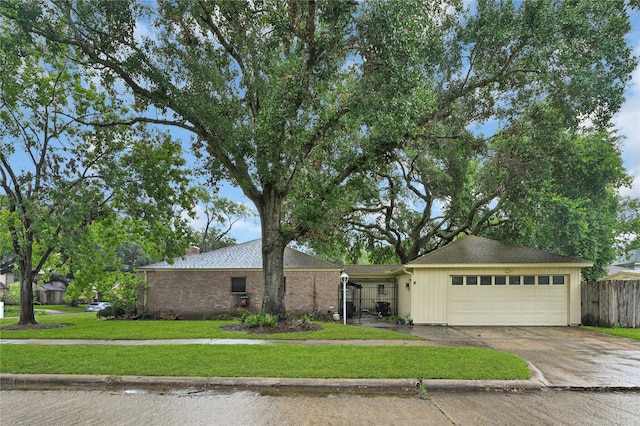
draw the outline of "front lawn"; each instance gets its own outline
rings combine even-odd
[[[640,340],[640,328],[608,328],[588,326],[584,328],[600,332],[628,338],[638,340]]]
[[[436,347],[327,345],[319,346],[279,344],[262,345],[154,345],[132,346],[40,345],[0,345],[1,372],[21,374],[80,374],[166,376],[219,377],[343,378],[414,378],[437,379],[495,379],[499,380],[528,379],[530,374],[525,361],[517,356],[489,349]]]
[[[324,328],[318,331],[271,334],[252,334],[220,330],[221,325],[238,324],[239,320],[219,321],[195,321],[179,320],[175,321],[129,320],[108,320],[98,319],[95,313],[79,313],[81,314],[54,315],[38,318],[39,324],[70,324],[60,328],[20,330],[0,330],[0,339],[63,339],[122,340],[179,339],[195,339],[200,338],[217,339],[306,340],[420,340],[417,337],[382,329],[366,328],[329,322],[316,323]],[[0,319],[0,327],[18,323],[16,318]]]

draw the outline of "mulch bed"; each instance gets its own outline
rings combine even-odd
[[[251,334],[273,334],[280,333],[303,332],[315,331],[323,329],[320,325],[314,324],[303,323],[296,321],[278,321],[274,327],[265,327],[263,326],[250,328],[245,326],[244,324],[231,324],[220,327],[220,329],[227,331],[236,331]]]

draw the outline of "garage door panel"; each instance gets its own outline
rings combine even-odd
[[[543,285],[526,285],[487,286],[449,286],[447,296],[447,322],[451,325],[567,325],[567,284],[561,286]]]

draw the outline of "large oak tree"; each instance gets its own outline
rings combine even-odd
[[[340,227],[314,235],[310,241],[318,253],[341,258],[335,247],[360,245],[360,249],[350,252],[352,262],[366,250],[371,260],[406,263],[457,238],[461,233],[485,235],[559,253],[591,259],[597,264],[592,273],[599,274],[614,255],[619,187],[629,183],[620,159],[619,140],[611,125],[611,117],[620,107],[635,61],[625,37],[630,28],[625,2],[547,2],[525,1],[517,4],[479,1],[471,16],[461,18],[461,24],[432,59],[421,64],[425,78],[432,82],[438,108],[420,118],[421,132],[408,139],[386,167],[367,172],[370,184],[360,189],[357,201]]]
[[[569,122],[585,117],[602,124],[618,109],[633,61],[622,37],[629,28],[623,2],[574,2],[524,1],[520,3],[481,1],[465,12],[461,1],[372,1],[359,4],[349,0],[287,1],[283,0],[219,1],[97,2],[55,1],[25,3],[5,1],[2,13],[19,23],[24,31],[73,48],[78,62],[97,70],[106,89],[123,85],[134,98],[138,114],[130,122],[149,121],[177,126],[194,134],[194,150],[212,179],[226,179],[239,186],[256,207],[261,220],[265,285],[263,309],[273,313],[284,313],[283,255],[286,244],[312,232],[325,229],[353,204],[367,176],[356,172],[374,170],[392,160],[398,147],[433,141],[461,140],[469,126],[495,121],[504,124],[517,117],[533,101],[544,99]]]

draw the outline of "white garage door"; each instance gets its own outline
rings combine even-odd
[[[560,275],[528,275],[524,276],[510,275],[508,276],[451,276],[447,291],[447,321],[449,325],[559,325],[564,326],[568,324],[567,301],[568,276]]]

